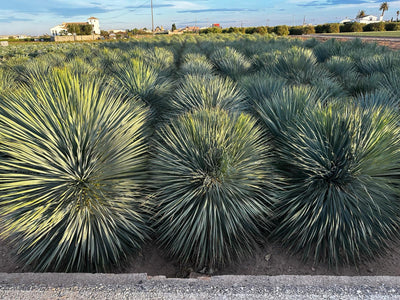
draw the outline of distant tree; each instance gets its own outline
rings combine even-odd
[[[82,35],[89,35],[93,33],[93,25],[87,24],[83,25],[80,25],[80,31]]]
[[[382,16],[383,18],[384,14],[384,13],[386,10],[387,12],[389,7],[388,2],[383,2],[380,7],[379,10],[382,11],[381,17]]]
[[[67,27],[68,32],[73,34],[80,35],[88,35],[92,34],[93,26],[94,25],[86,24],[68,24]]]
[[[109,35],[108,31],[102,30],[100,31],[100,35],[106,38],[110,37],[109,36]]]
[[[366,16],[366,14],[364,10],[360,10],[357,15],[356,18],[358,19],[362,18]]]
[[[286,25],[279,25],[274,27],[274,33],[280,36],[285,36],[289,35],[289,27]]]
[[[395,13],[397,14],[397,18],[396,20],[398,23],[399,19],[400,11],[399,10]]]
[[[67,26],[67,30],[69,33],[79,35],[80,33],[80,29],[78,25],[76,24],[68,24]]]
[[[171,29],[171,31],[175,31],[177,28],[176,29],[176,25],[177,24],[173,23]]]

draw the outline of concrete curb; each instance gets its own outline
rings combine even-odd
[[[380,276],[373,277],[309,276],[228,276],[201,277],[196,279],[172,279],[161,276],[150,277],[143,273],[137,274],[88,274],[32,273],[0,273],[0,299],[138,299],[322,299],[352,299],[356,298],[369,299],[400,299],[400,277]]]

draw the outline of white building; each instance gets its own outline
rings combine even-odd
[[[343,24],[352,22],[355,21],[348,18],[345,18],[347,19],[342,19],[344,20],[340,21],[340,24]]]
[[[356,19],[359,23],[366,24],[382,22],[383,20],[383,16],[380,16],[379,18],[376,16],[371,15],[367,15],[361,18],[358,18]]]
[[[88,23],[93,26],[93,32],[96,34],[100,34],[100,28],[99,21],[98,19],[94,17],[90,17],[88,20]]]
[[[89,24],[93,26],[93,33],[98,34],[100,34],[100,30],[99,21],[98,19],[94,17],[90,17],[88,20],[88,22],[69,22],[65,23],[65,22],[50,29],[51,35],[53,36],[62,35],[66,35],[68,34],[68,30],[67,29],[69,24],[76,24],[83,25],[87,25]]]

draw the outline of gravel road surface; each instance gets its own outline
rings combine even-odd
[[[119,299],[400,299],[400,277],[346,277],[324,276],[226,276],[204,277],[193,279],[169,279],[162,276],[149,277],[145,274],[66,274],[0,273],[0,299]]]

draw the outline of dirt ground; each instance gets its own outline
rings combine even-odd
[[[269,243],[266,247],[257,249],[254,256],[216,271],[213,275],[331,275],[354,276],[373,276],[377,275],[400,276],[400,254],[394,249],[399,249],[398,245],[393,248],[394,250],[372,262],[366,263],[357,267],[353,266],[340,267],[339,269],[334,268],[330,268],[325,264],[314,265],[310,262],[303,263],[300,256],[287,254],[287,251],[275,243]],[[112,273],[146,273],[151,276],[158,275],[164,275],[168,277],[196,277],[205,275],[195,272],[189,268],[181,266],[175,261],[168,259],[155,245],[149,244],[143,248],[142,253],[137,256],[126,261],[123,268],[115,269]],[[22,268],[22,265],[17,263],[12,250],[4,241],[0,240],[0,272],[10,273],[21,272],[32,272],[30,268]]]

